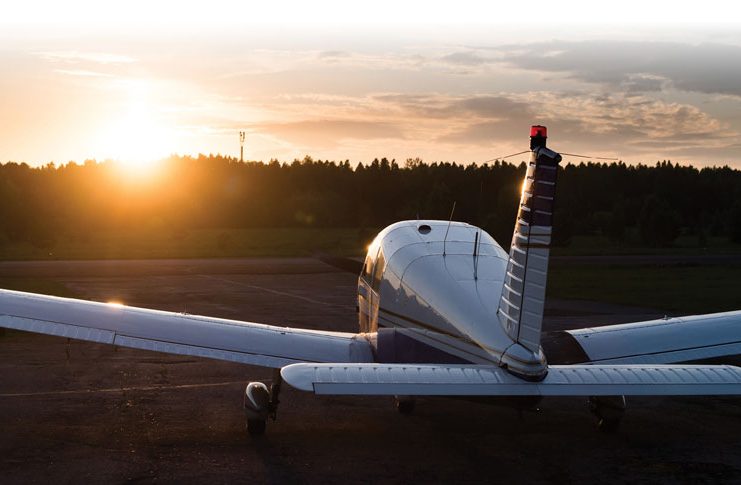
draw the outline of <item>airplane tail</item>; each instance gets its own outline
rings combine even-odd
[[[532,126],[531,131],[531,157],[522,189],[521,199],[512,241],[504,284],[498,311],[500,322],[509,336],[515,341],[534,353],[539,352],[550,244],[551,245],[557,171],[562,156],[546,147],[547,130],[545,126]]]

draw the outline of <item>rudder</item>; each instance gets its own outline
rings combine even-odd
[[[552,237],[552,232],[558,164],[561,160],[561,155],[545,147],[546,135],[546,127],[534,125],[531,129],[531,156],[523,186],[519,208],[512,241],[504,284],[498,311],[499,319],[507,334],[516,342],[533,352],[539,352],[543,316],[549,254]]]

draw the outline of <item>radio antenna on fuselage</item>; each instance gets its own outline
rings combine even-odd
[[[450,215],[449,219],[449,223],[447,227],[443,243],[444,243],[443,257],[447,256],[446,255],[446,242],[449,230],[451,225],[454,212],[456,205],[456,201],[454,201],[453,204]]]
[[[475,280],[477,280],[477,269],[478,253],[478,249],[480,241],[480,230],[477,230],[475,236],[473,254],[474,279]]]

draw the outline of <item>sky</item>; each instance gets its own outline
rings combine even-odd
[[[0,160],[38,164],[113,158],[137,165],[171,154],[217,153],[239,157],[239,131],[246,131],[245,160],[291,160],[309,155],[316,159],[367,162],[377,157],[477,163],[528,149],[529,125],[542,123],[549,128],[549,146],[560,152],[618,158],[628,163],[652,163],[665,159],[698,166],[727,164],[741,169],[741,8],[732,3],[712,0],[683,5],[672,2],[521,2],[517,4],[462,0],[444,3],[411,1],[340,2],[336,1],[252,3],[215,0],[208,2],[97,2],[69,0],[63,2],[31,1],[0,7]]]

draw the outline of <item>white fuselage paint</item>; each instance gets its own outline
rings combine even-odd
[[[515,344],[500,323],[497,313],[509,256],[490,235],[478,227],[458,222],[418,220],[398,222],[381,231],[370,246],[358,285],[359,317],[361,332],[375,332],[380,327],[410,329],[406,334],[429,346],[471,363],[502,365],[505,352]],[[534,353],[533,360],[539,360],[543,354]]]

